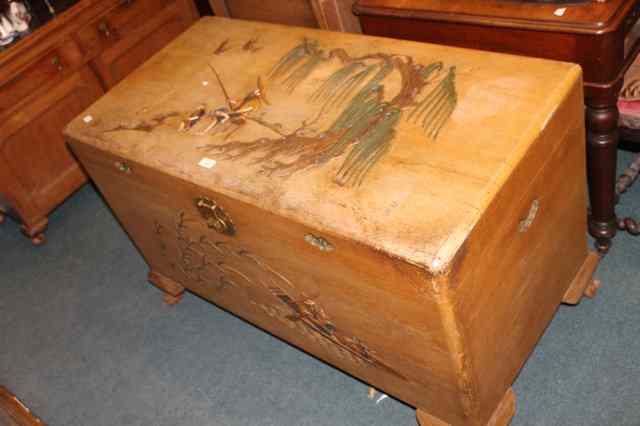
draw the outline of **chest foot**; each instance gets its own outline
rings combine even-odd
[[[594,298],[600,285],[600,281],[593,279],[593,275],[600,261],[600,256],[591,251],[586,259],[567,290],[563,297],[562,302],[566,304],[570,304],[574,305],[579,303],[583,296]]]
[[[168,305],[174,305],[180,302],[182,299],[185,289],[182,285],[171,279],[155,271],[150,271],[148,277],[148,281],[164,292],[164,302]]]
[[[21,230],[24,235],[29,238],[34,246],[38,246],[44,244],[45,240],[45,236],[44,233],[48,225],[48,219],[44,217],[32,222],[26,222],[21,226]]]
[[[515,414],[516,408],[516,398],[515,394],[511,388],[509,388],[500,402],[490,419],[485,426],[508,426]],[[452,425],[428,414],[420,409],[417,409],[416,413],[417,421],[419,426],[467,426],[465,425]],[[478,425],[478,422],[471,422],[467,425]]]

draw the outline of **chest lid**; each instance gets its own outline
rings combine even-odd
[[[326,232],[344,236],[435,272],[449,263],[501,185],[543,129],[560,101],[581,76],[577,65],[433,45],[217,18],[204,18],[72,122],[66,130],[67,137],[205,187]]]

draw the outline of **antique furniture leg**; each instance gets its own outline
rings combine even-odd
[[[635,154],[632,162],[618,179],[616,186],[616,196],[618,197],[625,192],[630,187],[631,187],[637,178],[640,171],[640,154]],[[640,235],[640,227],[637,221],[630,217],[622,217],[617,220],[618,229],[622,231],[626,231],[633,235]]]
[[[597,280],[593,279],[593,275],[600,261],[600,256],[596,253],[590,252],[587,258],[567,290],[563,297],[562,302],[566,304],[576,305],[580,302],[583,296],[594,298],[601,283]]]
[[[616,95],[619,90],[610,89],[603,97],[586,99],[587,152],[587,162],[591,211],[589,219],[589,232],[596,240],[596,247],[600,253],[607,253],[611,245],[611,240],[616,235],[615,204],[615,188],[618,136],[618,110],[616,104]]]
[[[43,244],[45,240],[44,233],[48,224],[48,218],[42,215],[34,201],[31,198],[20,195],[27,192],[23,189],[22,183],[12,174],[9,171],[5,164],[0,164],[0,190],[12,208],[12,213],[15,213],[16,219],[22,222],[21,229],[24,235],[31,239],[32,243],[37,246]],[[0,223],[4,221],[8,212],[0,210]]]
[[[182,285],[163,275],[154,271],[150,271],[148,275],[148,280],[154,285],[164,291],[164,302],[169,305],[174,305],[180,302],[182,299],[185,289]]]
[[[508,426],[515,414],[516,408],[516,398],[515,394],[511,388],[509,388],[488,422],[485,426]],[[434,417],[417,408],[416,413],[417,421],[419,426],[450,426],[441,420]]]
[[[625,170],[619,178],[616,184],[616,193],[621,194],[627,191],[633,184],[637,178],[640,171],[640,154],[635,154],[633,159],[631,163]]]
[[[45,241],[45,237],[44,233],[48,225],[48,219],[44,217],[34,222],[26,222],[21,226],[21,230],[24,235],[31,239],[31,242],[36,246],[42,245]]]

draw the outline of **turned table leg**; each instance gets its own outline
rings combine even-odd
[[[607,100],[597,99],[588,99],[586,110],[587,142],[587,162],[590,203],[589,231],[596,241],[595,245],[600,253],[605,253],[609,250],[612,238],[616,235],[615,202],[615,188],[617,157],[618,133],[618,120],[619,114],[613,93],[609,93]]]

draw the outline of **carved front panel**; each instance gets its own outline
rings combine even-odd
[[[195,220],[182,211],[176,214],[174,227],[168,229],[157,220],[153,224],[154,232],[163,255],[172,268],[184,277],[183,282],[204,286],[215,293],[230,293],[250,304],[282,325],[294,329],[310,340],[319,344],[337,356],[357,364],[365,363],[403,380],[408,379],[392,367],[386,364],[377,353],[369,348],[366,343],[342,330],[334,323],[321,304],[316,301],[317,295],[311,295],[296,286],[295,282],[281,273],[258,255],[244,248],[239,244],[210,232],[201,234],[188,224]]]
[[[358,244],[304,226],[224,196],[160,174],[136,163],[127,162],[125,169],[118,158],[94,156],[97,151],[75,149],[119,219],[154,271],[182,284],[188,289],[314,355],[413,405],[424,407],[435,406],[434,411],[459,412],[461,404],[456,396],[457,380],[438,303],[431,291],[428,277],[424,271]],[[230,219],[235,232],[231,235],[216,228],[212,217]],[[213,216],[202,211],[214,204],[225,214]],[[197,203],[204,198],[212,203]]]
[[[326,269],[325,276],[313,276],[313,267],[300,271],[282,264],[287,259],[304,253],[276,251],[262,254],[255,244],[247,244],[236,236],[229,236],[210,227],[195,207],[175,211],[169,216],[155,218],[147,223],[158,250],[159,262],[171,277],[189,289],[288,341],[392,394],[401,394],[406,401],[417,401],[429,394],[446,392],[447,382],[452,378],[441,327],[436,309],[426,312],[411,325],[404,309],[415,316],[415,307],[403,306],[402,302],[392,300],[393,295],[386,295],[387,303],[381,301],[381,295],[373,289],[369,297],[360,286],[370,283],[354,283],[353,288],[345,288],[343,293],[336,293],[331,282],[331,254],[346,248],[332,238],[324,239],[324,244],[310,238],[311,233],[300,233],[301,243],[330,259],[321,269]],[[425,289],[404,281],[416,300],[428,301]],[[432,318],[431,329],[420,328],[420,323],[426,318]],[[386,305],[386,309],[376,310],[377,304]],[[345,285],[338,277],[333,277],[340,285]],[[437,349],[431,346],[439,341]],[[240,217],[239,228],[244,223]],[[454,398],[449,403],[458,403]]]

